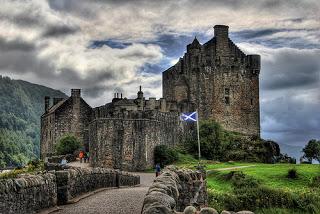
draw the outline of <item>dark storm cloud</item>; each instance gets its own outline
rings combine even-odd
[[[320,45],[317,39],[320,35],[320,31],[317,29],[313,30],[299,29],[278,29],[274,28],[272,29],[266,29],[248,30],[244,30],[230,33],[230,37],[232,38],[234,42],[238,43],[239,42],[249,42],[262,45],[264,46],[276,48],[287,47],[302,49],[320,48]],[[313,36],[314,38],[313,40],[309,40],[303,36],[299,35],[299,33],[305,33],[308,32],[309,36]],[[286,33],[288,36],[283,36],[275,35],[278,33]]]
[[[31,43],[24,41],[20,39],[11,40],[7,40],[3,38],[0,37],[0,51],[31,51],[35,50],[35,45]]]
[[[109,85],[110,86],[104,85],[94,85],[90,86],[87,86],[87,87],[83,89],[84,96],[86,96],[92,98],[96,98],[100,97],[103,93],[107,91],[107,92],[111,92],[114,88],[113,87]],[[122,91],[121,89],[120,91]]]
[[[303,87],[306,88],[319,87],[320,77],[320,51],[308,51],[299,50],[301,51],[287,49],[274,54],[274,61],[270,61],[262,60],[262,78],[261,85],[262,89],[269,90],[274,90],[295,88],[299,88]]]
[[[80,30],[79,28],[63,25],[53,25],[55,26],[51,26],[46,29],[42,36],[45,37],[54,37],[65,36],[69,34],[72,34]]]
[[[94,42],[93,40],[89,46],[89,48],[100,48],[104,46],[105,45],[109,47],[119,49],[123,49],[127,47],[132,45],[132,43],[128,42],[124,42],[113,40],[94,40]]]
[[[289,30],[283,29],[263,29],[259,30],[244,30],[236,32],[234,32],[230,35],[234,35],[240,39],[253,39],[257,38],[274,34],[274,33],[287,31]]]
[[[300,92],[292,90],[292,92],[286,93],[279,98],[264,102],[261,103],[261,114],[263,115],[262,122],[262,126],[264,135],[279,141],[289,144],[302,145],[312,138],[318,138],[320,131],[320,100],[315,97],[310,97],[310,102],[304,101],[295,96]]]

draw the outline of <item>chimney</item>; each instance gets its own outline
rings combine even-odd
[[[214,34],[216,41],[216,52],[218,56],[224,56],[229,55],[230,50],[229,47],[228,31],[229,27],[225,25],[215,25],[214,28]]]
[[[71,89],[71,97],[75,97],[80,98],[81,96],[81,89]]]
[[[45,96],[45,112],[48,112],[48,110],[50,106],[50,97],[49,96]]]
[[[139,90],[137,94],[138,99],[143,99],[143,95],[142,88],[143,87],[139,86]]]

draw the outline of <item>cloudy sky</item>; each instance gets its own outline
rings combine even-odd
[[[70,88],[82,88],[86,100],[94,107],[110,101],[114,92],[123,92],[126,97],[134,97],[139,85],[143,85],[143,89],[147,96],[161,97],[161,72],[176,62],[185,51],[185,47],[196,35],[202,44],[213,37],[213,26],[217,24],[230,25],[230,37],[246,54],[258,54],[262,55],[261,86],[261,115],[262,137],[293,145],[302,145],[311,138],[320,138],[320,0],[263,0],[259,1],[245,0],[181,0],[171,1],[159,0],[155,1],[89,0],[0,0],[0,75],[24,80],[62,90],[68,94]]]

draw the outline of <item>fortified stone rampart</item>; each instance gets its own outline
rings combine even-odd
[[[113,115],[113,118],[97,118],[91,123],[89,128],[90,138],[90,144],[91,162],[92,166],[99,167],[105,166],[118,169],[131,171],[142,170],[152,167],[154,163],[154,147],[157,145],[163,145],[174,146],[180,142],[183,132],[183,128],[177,112],[163,112],[153,111],[124,111],[119,115]]]
[[[55,206],[57,203],[57,199],[56,176],[53,174],[48,173],[41,175],[33,175],[25,176],[21,178],[11,179],[0,179],[0,214],[18,214],[33,213],[39,210]]]

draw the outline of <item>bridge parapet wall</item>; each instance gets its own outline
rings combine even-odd
[[[43,209],[55,206],[57,203],[57,198],[56,177],[54,174],[47,173],[40,175],[29,175],[14,179],[0,179],[0,213],[14,214],[25,213],[33,213]]]

